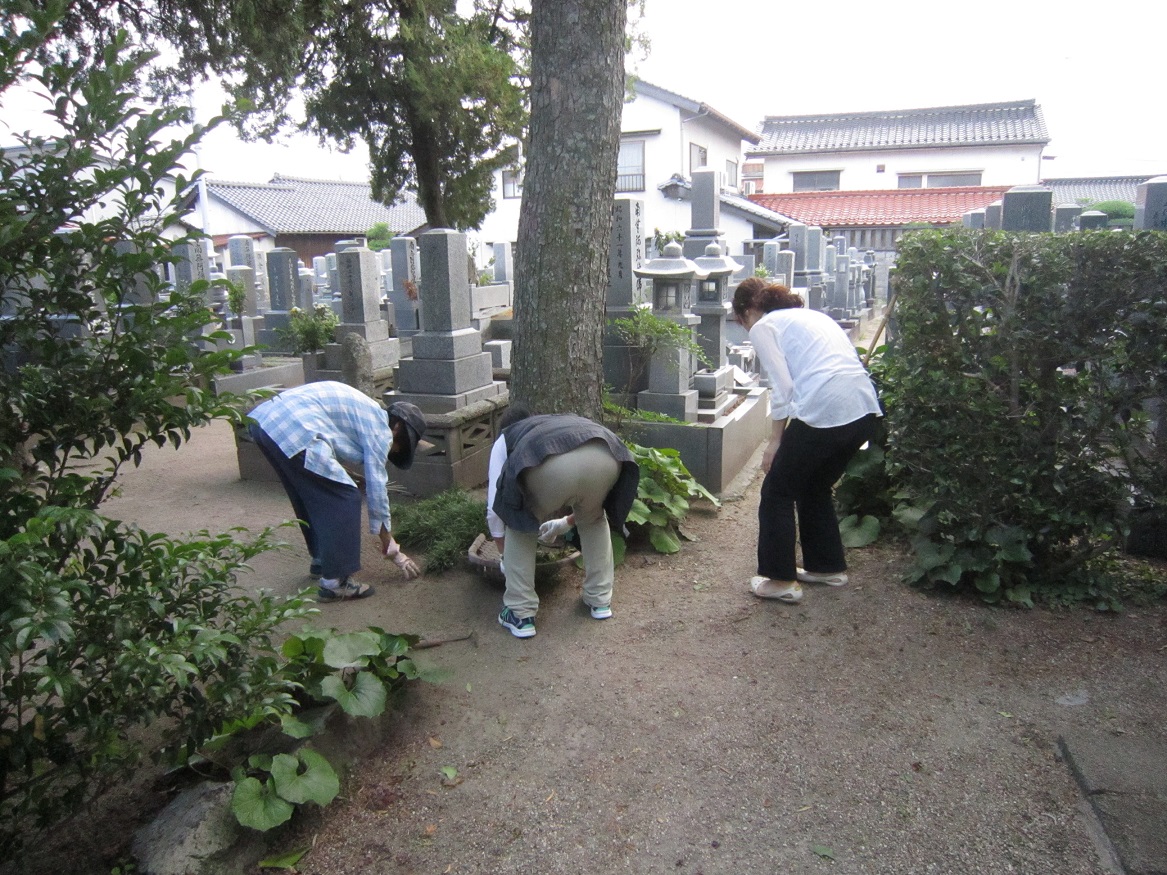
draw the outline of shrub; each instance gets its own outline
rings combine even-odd
[[[1110,605],[1105,561],[1121,550],[1129,512],[1134,504],[1161,505],[1167,497],[1167,455],[1151,433],[1143,401],[1167,396],[1167,350],[1161,342],[1167,327],[1167,236],[1151,233],[1028,235],[957,230],[914,233],[901,240],[897,269],[897,343],[887,356],[880,388],[888,414],[887,473],[897,521],[911,535],[916,559],[908,575],[913,582],[973,590],[987,600],[1031,604],[1036,596],[1058,601],[1088,599]]]
[[[340,323],[339,317],[330,307],[322,303],[316,303],[310,311],[305,311],[298,307],[293,307],[289,312],[288,326],[280,329],[282,336],[296,354],[310,353],[323,350],[327,344],[334,341],[336,330]]]
[[[455,488],[419,501],[393,507],[393,530],[395,538],[404,548],[422,550],[426,558],[426,571],[435,573],[451,568],[466,557],[468,549],[478,535],[486,531],[486,502],[476,500],[466,491]]]

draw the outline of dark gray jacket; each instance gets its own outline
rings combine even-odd
[[[538,530],[541,522],[531,513],[519,483],[519,476],[524,470],[538,466],[548,457],[569,452],[591,440],[602,439],[615,459],[621,464],[619,478],[605,500],[604,506],[610,527],[622,530],[633,501],[636,497],[639,478],[639,468],[630,451],[614,433],[589,419],[569,414],[530,416],[506,428],[503,433],[507,448],[507,458],[497,484],[493,510],[507,527],[520,531],[533,532]]]

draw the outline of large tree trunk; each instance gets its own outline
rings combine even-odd
[[[532,0],[532,66],[530,133],[516,253],[515,325],[511,395],[540,413],[571,412],[595,418],[600,416],[603,378],[602,355],[611,222],[624,87],[624,48],[627,0]]]

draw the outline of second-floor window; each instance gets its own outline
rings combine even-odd
[[[841,171],[819,171],[793,172],[793,192],[818,191],[835,191],[840,190],[840,179]]]
[[[735,188],[738,186],[738,162],[731,160],[726,160],[726,185]]]
[[[620,142],[618,157],[616,192],[636,192],[645,190],[645,144],[643,140],[630,140]]]
[[[503,197],[508,199],[513,198],[520,198],[522,194],[522,179],[520,171],[502,170],[502,189]]]
[[[690,143],[690,173],[707,166],[708,160],[708,153],[706,147],[694,143]]]

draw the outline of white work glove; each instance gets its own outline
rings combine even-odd
[[[551,520],[544,523],[540,526],[538,540],[545,544],[550,544],[567,533],[572,527],[568,516]]]
[[[390,538],[389,542],[385,549],[384,553],[385,557],[391,559],[398,568],[400,569],[407,580],[411,580],[421,575],[421,571],[415,562],[401,550],[395,539]]]

